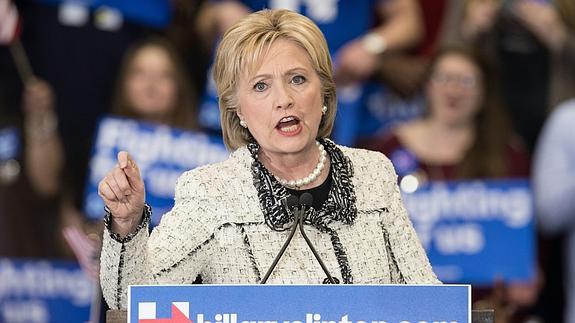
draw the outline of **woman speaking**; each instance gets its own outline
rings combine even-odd
[[[184,173],[176,183],[174,208],[164,216],[150,235],[147,230],[151,211],[144,201],[145,189],[136,164],[126,152],[119,153],[117,166],[100,182],[99,192],[106,205],[105,231],[101,261],[101,282],[105,298],[111,308],[126,308],[127,286],[133,284],[191,284],[199,275],[204,283],[250,284],[265,282],[275,284],[361,283],[366,284],[381,283],[439,283],[420,244],[401,201],[394,170],[388,159],[380,153],[338,146],[328,139],[336,113],[336,96],[331,61],[324,37],[315,24],[304,16],[285,10],[264,10],[247,16],[226,32],[217,51],[213,76],[217,85],[224,141],[232,153],[228,160]],[[311,207],[299,206],[298,199],[291,196],[302,196],[301,201]],[[299,224],[299,234],[294,228]]]

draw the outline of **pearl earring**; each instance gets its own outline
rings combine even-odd
[[[327,106],[323,105],[325,106],[323,106],[321,112],[322,110],[322,115],[325,115],[328,109]]]
[[[240,120],[240,124],[243,128],[247,128],[248,127],[247,123],[243,120]]]

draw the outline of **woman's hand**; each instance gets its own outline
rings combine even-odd
[[[336,58],[336,67],[334,77],[338,85],[348,85],[357,82],[363,81],[372,75],[377,65],[378,56],[367,51],[364,47],[361,39],[355,39],[344,46],[339,51]]]
[[[145,189],[143,180],[141,178],[139,168],[125,150],[118,153],[118,163],[104,178],[98,185],[98,192],[111,212],[112,216],[112,230],[122,236],[125,236],[134,231],[140,222],[142,217],[145,197]]]

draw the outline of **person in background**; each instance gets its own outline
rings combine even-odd
[[[0,216],[0,257],[56,257],[60,258],[65,256],[64,247],[58,233],[58,203],[61,187],[61,173],[64,161],[62,146],[58,132],[57,118],[54,109],[55,100],[53,90],[48,83],[40,79],[33,78],[26,82],[22,100],[22,122],[17,122],[18,118],[12,118],[7,112],[7,107],[0,107]]]
[[[468,0],[461,15],[458,32],[453,38],[462,42],[474,44],[476,48],[500,63],[502,71],[504,94],[513,124],[518,133],[523,137],[529,150],[532,151],[541,127],[550,109],[559,103],[575,95],[575,3],[571,0],[524,0],[510,1],[488,0]]]
[[[440,49],[431,60],[425,88],[427,107],[426,113],[423,118],[400,124],[391,131],[361,143],[364,147],[381,152],[390,158],[397,170],[401,187],[410,190],[403,178],[415,179],[419,187],[430,181],[440,181],[487,178],[525,178],[529,176],[530,163],[529,156],[519,137],[513,133],[505,116],[505,112],[499,92],[497,79],[490,65],[474,51],[464,47],[453,46]],[[495,308],[498,322],[512,322],[510,309],[515,305],[526,307],[535,303],[539,287],[539,281],[530,282],[510,285],[502,287],[503,295],[491,297],[499,292],[499,288],[493,290],[494,294],[486,295],[492,291],[474,290],[475,307]],[[501,308],[501,303],[510,304]]]
[[[205,23],[200,21],[202,17],[201,13],[211,0],[172,0],[170,3],[172,7],[172,17],[171,22],[165,29],[162,34],[173,46],[178,52],[186,66],[185,74],[189,75],[192,83],[194,93],[203,93],[206,82],[207,70],[210,64],[212,47],[204,41],[209,38],[201,33],[206,32],[198,26]]]
[[[571,99],[556,107],[546,122],[536,148],[534,161],[533,180],[534,193],[539,227],[544,234],[551,236],[566,234],[565,245],[565,262],[566,280],[565,289],[567,296],[565,310],[565,318],[564,322],[571,323],[575,322],[575,201],[575,144],[575,138],[572,134],[572,129],[575,122],[575,99]]]
[[[190,130],[197,130],[196,106],[195,95],[180,58],[168,40],[157,36],[141,40],[129,47],[124,56],[117,80],[112,110],[113,115]],[[65,194],[62,204],[63,231],[77,258],[85,271],[95,278],[99,270],[98,255],[100,250],[101,236],[103,229],[100,222],[87,222],[85,216],[72,202],[71,198],[72,194]]]
[[[474,44],[477,49],[482,51],[499,61],[503,78],[504,93],[514,129],[522,136],[530,152],[533,152],[540,131],[549,113],[560,103],[575,96],[575,2],[571,0],[518,0],[514,1],[480,0],[468,0],[460,24],[461,28],[453,28],[454,31],[461,31],[459,37],[460,41]],[[563,320],[562,304],[565,287],[563,257],[567,251],[562,249],[566,244],[562,235],[550,235],[543,232],[539,236],[540,260],[545,276],[545,285],[536,308],[549,322],[558,322]]]
[[[184,65],[178,53],[167,39],[157,37],[147,38],[131,46],[124,55],[117,82],[112,111],[115,115],[187,129],[198,129],[196,106],[196,96],[189,78],[185,72]]]
[[[454,46],[440,49],[431,61],[424,91],[426,95],[426,115],[422,118],[401,124],[391,131],[364,142],[363,146],[382,152],[388,156],[393,156],[395,151],[404,150],[418,163],[417,174],[423,183],[429,180],[444,180],[492,177],[524,177],[529,175],[529,158],[520,140],[509,127],[498,88],[498,82],[488,64],[473,51],[463,47]]]
[[[402,205],[392,164],[382,154],[339,146],[328,139],[336,115],[337,103],[331,60],[326,41],[318,27],[308,18],[288,10],[262,10],[245,17],[227,31],[218,47],[213,75],[217,84],[224,141],[233,152],[227,161],[194,169],[182,175],[177,182],[174,208],[162,217],[160,224],[149,235],[150,208],[145,205],[144,185],[136,163],[125,151],[118,154],[118,164],[99,183],[99,193],[106,205],[105,229],[101,259],[101,281],[105,298],[112,309],[127,307],[127,285],[142,283],[191,283],[199,274],[205,283],[257,283],[262,282],[291,284],[344,283],[378,283],[431,284],[439,283]],[[294,210],[284,204],[286,197],[308,193],[314,198],[305,215],[305,228],[331,274],[322,271],[304,240],[296,236],[275,269],[266,274],[294,224]]]
[[[571,0],[538,1],[530,0],[523,0],[516,3],[515,8],[519,20],[549,51],[551,64],[549,80],[550,85],[548,98],[548,111],[562,102],[575,96],[575,2]]]
[[[409,98],[420,95],[420,91],[425,78],[430,60],[435,52],[440,48],[447,45],[453,45],[456,31],[459,27],[460,17],[466,2],[459,0],[417,0],[421,9],[424,28],[425,32],[418,46],[410,51],[402,51],[390,53],[379,58],[375,74],[375,78],[386,85],[397,95],[404,98]]]

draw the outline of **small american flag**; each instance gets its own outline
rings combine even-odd
[[[0,0],[0,45],[9,45],[18,39],[20,33],[21,27],[21,21],[16,7],[11,0]]]

